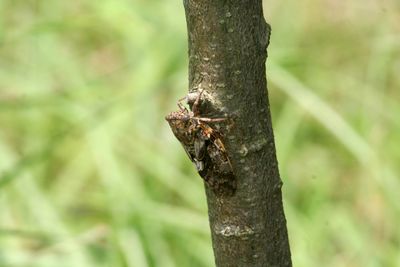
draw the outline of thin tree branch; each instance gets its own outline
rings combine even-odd
[[[205,181],[211,231],[216,264],[218,267],[233,266],[292,266],[285,218],[283,210],[281,189],[282,185],[278,168],[266,86],[265,68],[266,50],[269,43],[270,27],[264,20],[261,0],[184,0],[189,40],[189,93],[186,97],[191,108],[201,89],[203,92],[197,114],[188,110],[175,113],[166,118]],[[205,118],[227,118],[226,121],[211,122],[195,120],[200,117]]]

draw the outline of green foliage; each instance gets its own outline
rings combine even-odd
[[[213,259],[202,183],[164,120],[164,115],[175,108],[176,99],[184,95],[187,89],[186,28],[182,1],[103,0],[52,1],[2,0],[0,4],[0,267],[82,267],[213,266]],[[298,266],[400,266],[399,200],[400,142],[399,106],[400,68],[399,3],[395,0],[375,1],[277,1],[266,2],[266,16],[273,30],[267,66],[270,97],[280,168],[284,184],[284,199],[294,264]]]

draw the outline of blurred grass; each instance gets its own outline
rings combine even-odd
[[[91,266],[213,266],[213,260],[203,188],[184,152],[174,139],[163,118],[168,111],[175,109],[175,101],[187,91],[186,28],[182,3],[178,1],[65,1],[1,0],[0,5],[0,267]],[[400,77],[400,6],[397,0],[341,1],[330,0],[282,1],[269,0],[265,2],[267,20],[272,24],[273,30],[267,66],[270,98],[281,173],[284,181],[284,198],[294,265],[301,266],[400,266],[399,195],[400,129]]]

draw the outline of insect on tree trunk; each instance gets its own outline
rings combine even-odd
[[[210,224],[215,259],[217,267],[234,266],[291,266],[291,258],[281,193],[282,183],[279,175],[268,98],[266,90],[265,63],[270,34],[270,26],[264,20],[261,0],[184,0],[189,40],[189,92],[185,99],[190,106],[190,110],[179,104],[180,108],[177,112],[173,112],[166,117],[175,135],[181,143],[205,182]]]

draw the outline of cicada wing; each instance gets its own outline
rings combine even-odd
[[[192,151],[190,151],[189,147],[188,147],[183,144],[182,143],[182,147],[183,147],[185,152],[191,161],[194,162],[194,156]]]
[[[204,157],[207,150],[206,141],[202,138],[196,138],[194,142],[194,146],[195,158],[198,160],[202,160]]]

